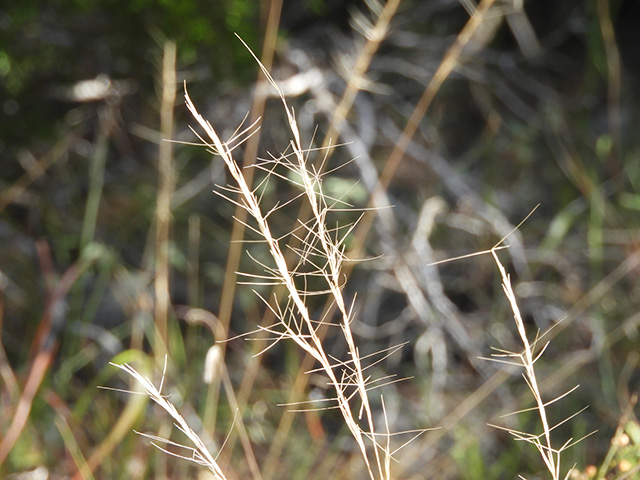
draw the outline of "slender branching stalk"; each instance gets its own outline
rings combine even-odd
[[[187,107],[206,133],[207,139],[200,137],[201,141],[214,153],[221,156],[235,182],[228,190],[238,195],[237,199],[228,198],[234,203],[243,207],[256,224],[250,227],[266,243],[274,265],[263,265],[265,276],[250,275],[255,283],[280,284],[286,288],[288,299],[284,308],[271,307],[279,320],[277,325],[265,328],[279,340],[287,338],[292,340],[319,363],[335,390],[335,400],[344,420],[360,450],[371,478],[386,478],[382,456],[387,455],[385,448],[378,443],[367,389],[370,379],[365,378],[360,355],[351,333],[352,307],[346,303],[342,294],[341,268],[345,259],[344,242],[353,225],[344,232],[340,229],[330,230],[327,226],[327,218],[337,201],[326,197],[322,191],[322,176],[307,166],[308,149],[304,149],[294,113],[268,71],[261,65],[264,74],[279,94],[286,114],[292,137],[289,147],[292,153],[265,161],[257,166],[272,176],[287,178],[284,174],[276,172],[281,168],[291,171],[298,180],[294,180],[303,191],[299,198],[305,197],[312,212],[312,221],[302,224],[293,234],[301,240],[303,247],[297,250],[298,262],[294,267],[288,265],[279,241],[272,232],[268,218],[284,205],[277,205],[269,209],[262,209],[258,190],[248,184],[242,170],[233,156],[233,150],[257,130],[257,122],[223,142],[213,127],[199,114],[189,96],[185,93]],[[305,301],[310,295],[329,294],[339,311],[339,326],[348,349],[349,361],[339,362],[328,356],[317,330],[327,319],[314,319]],[[305,284],[313,278],[323,278],[324,286],[316,291],[301,289],[295,279],[303,279]],[[358,410],[350,404],[354,398],[360,399]],[[311,267],[311,271],[302,271],[298,268],[303,264]],[[368,447],[373,444],[373,457]],[[361,419],[366,427],[361,427]]]
[[[169,401],[167,396],[162,393],[167,364],[165,356],[164,370],[159,387],[156,387],[152,381],[141,374],[129,364],[118,364],[112,363],[112,365],[128,373],[144,390],[144,392],[137,392],[108,388],[111,390],[123,391],[131,394],[144,394],[148,395],[150,399],[162,408],[175,420],[175,426],[186,435],[193,445],[192,447],[177,443],[167,439],[149,434],[141,433],[139,434],[152,440],[152,444],[167,454],[179,457],[193,462],[199,465],[207,467],[211,472],[215,480],[226,480],[226,477],[217,462],[215,457],[211,454],[204,443],[196,433],[191,428],[173,404]],[[191,452],[190,456],[178,454],[165,448],[154,442],[172,445],[178,448]]]
[[[577,386],[549,401],[544,401],[534,367],[548,346],[549,342],[538,348],[538,343],[542,337],[538,334],[532,343],[529,339],[511,282],[510,276],[499,259],[496,251],[506,238],[504,238],[491,251],[493,257],[501,275],[503,291],[509,302],[520,340],[524,349],[519,353],[498,349],[499,353],[492,356],[491,360],[524,368],[523,377],[535,400],[535,407],[515,412],[509,415],[535,410],[537,411],[542,425],[542,434],[533,434],[499,426],[491,425],[509,432],[515,439],[530,443],[536,447],[543,461],[553,480],[561,480],[561,453],[586,437],[584,437],[576,441],[569,439],[558,448],[552,441],[552,431],[579,414],[587,408],[581,410],[552,426],[548,418],[547,407],[568,395],[578,388]],[[571,467],[564,478],[568,479],[573,469]],[[534,212],[532,211],[520,225]]]

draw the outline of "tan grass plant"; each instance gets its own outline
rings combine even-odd
[[[321,366],[313,371],[323,371],[335,393],[330,408],[337,408],[357,445],[370,479],[390,479],[393,452],[390,445],[391,432],[385,423],[382,431],[375,425],[369,390],[391,380],[387,378],[375,380],[366,374],[365,362],[374,363],[369,357],[363,359],[352,335],[353,304],[347,302],[342,294],[344,286],[343,264],[350,260],[345,254],[345,241],[357,223],[334,228],[328,228],[328,217],[337,210],[354,208],[323,193],[324,164],[318,169],[309,159],[312,153],[322,156],[326,150],[304,147],[293,109],[288,105],[284,95],[268,71],[252,53],[263,73],[280,98],[291,134],[291,140],[285,153],[253,164],[266,175],[256,186],[249,184],[245,171],[234,157],[234,150],[258,131],[259,118],[246,127],[240,126],[229,140],[222,140],[212,125],[200,115],[185,89],[186,105],[207,136],[194,132],[211,153],[221,157],[236,185],[226,187],[226,193],[217,193],[244,210],[251,221],[243,221],[245,228],[255,233],[266,246],[270,257],[270,262],[255,260],[262,269],[262,273],[243,273],[249,285],[279,285],[285,288],[287,300],[261,298],[277,320],[273,325],[257,328],[271,336],[271,343],[265,350],[282,340],[292,340]],[[524,346],[523,353],[501,351],[501,356],[509,358],[495,360],[524,367],[524,377],[534,397],[543,428],[542,434],[536,435],[509,429],[505,429],[516,438],[533,444],[538,450],[553,480],[560,480],[560,454],[575,443],[571,439],[558,447],[553,446],[550,432],[575,415],[551,427],[547,417],[547,407],[567,394],[545,403],[539,388],[534,366],[546,347],[536,352],[537,339],[532,343],[528,339],[509,277],[496,254],[504,239],[491,250],[475,254],[492,253],[502,277],[504,292],[511,306],[519,336]],[[177,455],[208,467],[216,478],[225,478],[215,458],[167,399],[154,384],[126,364],[118,366],[142,385],[151,399],[167,411],[177,421],[177,426],[193,443],[195,447],[188,447],[150,435],[152,439],[191,450],[191,456]],[[270,222],[274,214],[298,199],[305,202],[311,213],[310,221],[300,221],[296,228],[283,237],[275,236]],[[262,204],[262,189],[271,180],[289,182],[301,191],[290,200],[267,207]],[[346,346],[348,360],[340,360],[328,355],[319,328],[336,327],[341,333]],[[306,300],[317,295],[327,295],[337,311],[337,321],[327,318],[314,318]],[[297,239],[301,247],[293,249],[295,262],[288,261],[283,251],[283,239]],[[252,462],[253,478],[261,478],[256,465]],[[384,400],[381,396],[382,414],[384,419]],[[409,432],[417,436],[425,430]],[[390,352],[378,352],[382,357]]]
[[[347,304],[342,294],[343,284],[342,264],[346,261],[344,242],[355,224],[329,230],[326,217],[343,206],[340,200],[327,197],[322,191],[322,176],[309,166],[308,159],[311,149],[304,148],[293,110],[288,105],[284,96],[267,70],[254,56],[272,87],[278,92],[285,111],[292,138],[289,148],[292,152],[255,165],[268,174],[255,188],[249,184],[243,170],[233,156],[233,151],[257,131],[258,120],[243,129],[239,128],[229,140],[223,141],[212,126],[198,112],[189,95],[185,92],[187,107],[206,133],[207,138],[198,135],[203,145],[222,158],[236,184],[225,189],[238,198],[220,194],[245,210],[255,225],[244,225],[266,242],[273,265],[269,265],[256,261],[264,270],[264,274],[244,274],[253,284],[284,285],[288,299],[282,307],[277,299],[272,305],[267,299],[263,299],[278,320],[276,325],[261,328],[274,337],[274,343],[286,339],[292,340],[304,351],[317,361],[335,392],[333,408],[338,408],[359,449],[371,479],[389,479],[391,456],[388,426],[385,433],[377,433],[368,391],[372,386],[379,387],[381,382],[366,376],[360,353],[353,338],[350,325],[353,319],[353,305]],[[312,213],[312,220],[299,225],[290,235],[301,242],[302,247],[294,251],[298,257],[293,267],[288,264],[279,241],[274,235],[268,219],[289,202],[266,209],[261,205],[260,187],[272,176],[294,183],[302,192],[292,200],[305,199]],[[219,467],[195,433],[186,424],[175,408],[152,383],[128,365],[118,365],[142,385],[149,396],[176,420],[178,428],[189,437],[195,447],[186,447],[158,437],[146,435],[153,439],[192,450],[192,456],[180,456],[206,466],[219,478],[224,478]],[[318,332],[323,325],[331,325],[340,329],[347,348],[348,360],[340,361],[328,355]],[[334,324],[327,318],[314,319],[307,304],[307,297],[328,294],[337,309],[339,320]],[[323,286],[311,291],[306,287],[318,279],[323,280]],[[281,168],[292,173],[295,179],[291,180]],[[261,478],[254,469],[254,477]]]
[[[303,248],[298,250],[299,262],[312,265],[312,270],[304,273],[288,265],[279,242],[274,236],[268,218],[284,205],[277,205],[266,211],[261,208],[258,190],[247,184],[242,170],[233,157],[233,150],[256,130],[256,122],[227,141],[222,141],[215,130],[197,111],[190,97],[186,94],[187,107],[207,134],[208,139],[200,138],[214,153],[221,156],[236,184],[230,191],[237,194],[240,200],[229,200],[244,207],[257,226],[246,226],[264,239],[275,266],[263,265],[265,275],[248,274],[256,283],[279,284],[285,286],[288,298],[285,307],[271,307],[279,322],[265,329],[279,341],[286,338],[292,340],[319,363],[335,391],[335,400],[344,420],[359,448],[371,478],[390,478],[389,468],[390,454],[387,446],[378,440],[367,390],[371,380],[365,376],[360,354],[351,333],[352,307],[346,303],[342,294],[342,283],[341,267],[346,258],[344,254],[344,241],[353,227],[346,228],[346,232],[329,230],[326,224],[327,216],[338,201],[324,196],[321,186],[322,177],[307,167],[308,151],[303,145],[294,113],[268,71],[260,64],[264,75],[280,95],[292,136],[290,146],[292,154],[278,157],[259,166],[269,174],[285,178],[284,174],[275,172],[277,167],[283,167],[294,173],[312,212],[312,221],[299,226]],[[327,320],[313,318],[306,302],[306,297],[319,294],[329,294],[339,311],[339,326],[348,349],[349,361],[336,361],[327,354],[316,330]],[[325,287],[319,291],[301,290],[295,279],[311,280],[311,277],[324,279]],[[359,400],[358,408],[350,405],[354,397]],[[366,427],[361,426],[361,419]]]
[[[530,408],[511,413],[505,416],[531,411],[537,411],[542,427],[542,433],[534,434],[495,425],[490,425],[506,431],[518,441],[523,441],[534,445],[538,451],[553,480],[567,480],[572,474],[574,467],[570,468],[563,478],[561,472],[561,458],[563,452],[593,433],[593,432],[577,440],[570,438],[558,447],[556,442],[552,442],[552,431],[584,411],[586,407],[552,426],[548,417],[548,407],[576,390],[580,386],[575,386],[566,392],[549,401],[544,400],[536,374],[535,365],[549,345],[549,340],[539,348],[538,344],[548,331],[542,336],[538,333],[532,343],[529,339],[525,326],[511,282],[510,276],[499,259],[496,252],[499,246],[506,240],[506,236],[490,251],[501,275],[503,291],[511,308],[518,335],[523,347],[522,352],[512,352],[501,349],[496,349],[499,353],[492,355],[491,360],[515,366],[524,369],[523,377],[535,401],[535,406]],[[524,223],[537,207],[519,224]],[[518,476],[524,480],[523,476]]]

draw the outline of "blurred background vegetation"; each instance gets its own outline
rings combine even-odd
[[[270,317],[249,286],[235,286],[238,271],[257,272],[244,250],[260,258],[260,248],[232,241],[253,237],[233,223],[234,206],[211,192],[228,181],[222,165],[203,149],[161,140],[195,141],[183,100],[183,81],[202,114],[229,137],[247,114],[263,117],[261,134],[237,152],[250,165],[256,149],[262,157],[286,150],[288,131],[278,102],[264,87],[254,60],[233,33],[237,33],[269,67],[294,106],[307,144],[346,143],[331,155],[324,187],[358,207],[393,205],[364,219],[350,247],[367,261],[353,267],[345,293],[359,312],[353,326],[364,354],[409,342],[374,369],[412,379],[383,388],[392,430],[437,427],[398,453],[393,478],[483,479],[546,478],[538,454],[487,423],[537,431],[535,416],[499,417],[533,405],[518,371],[484,360],[493,348],[519,350],[495,266],[487,255],[429,267],[429,263],[491,248],[540,203],[534,215],[510,238],[504,253],[532,336],[553,326],[551,344],[538,365],[547,401],[580,383],[581,388],[552,407],[556,423],[589,404],[589,409],[557,430],[558,443],[599,430],[565,454],[564,466],[578,465],[574,478],[640,478],[640,440],[636,415],[640,309],[640,141],[634,126],[640,118],[640,5],[636,0],[484,1],[482,21],[468,38],[460,35],[477,6],[473,0],[406,0],[386,3],[334,0],[32,1],[0,6],[0,318],[2,329],[0,356],[0,475],[4,478],[87,478],[122,479],[208,478],[189,463],[161,454],[131,429],[169,436],[172,422],[142,398],[97,389],[98,384],[127,388],[109,361],[133,361],[159,382],[162,352],[171,354],[166,381],[173,402],[216,452],[231,431],[220,458],[231,479],[252,476],[233,424],[238,421],[220,381],[202,382],[206,354],[213,341],[255,330]],[[224,344],[226,365],[262,478],[364,478],[361,463],[335,412],[288,413],[281,403],[330,395],[322,379],[301,374],[314,366],[290,345],[282,344],[255,358],[263,343],[239,339]],[[278,226],[285,232],[295,227],[295,212]],[[379,45],[374,26],[390,20]],[[292,191],[265,190],[274,201]],[[358,93],[344,104],[345,92]],[[340,221],[355,220],[348,211]]]

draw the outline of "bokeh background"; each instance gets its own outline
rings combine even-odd
[[[357,208],[380,207],[366,213],[348,246],[351,255],[368,261],[349,263],[345,293],[358,311],[353,328],[364,355],[402,344],[402,350],[376,364],[370,373],[412,378],[382,388],[392,431],[435,427],[395,454],[394,478],[480,479],[549,478],[536,451],[487,423],[538,432],[535,415],[501,416],[534,405],[519,370],[482,359],[497,349],[520,350],[495,263],[487,254],[432,266],[437,261],[490,249],[511,232],[501,256],[510,272],[531,336],[549,330],[550,345],[536,366],[547,402],[580,383],[580,389],[549,407],[555,424],[589,405],[588,409],[553,432],[558,446],[598,431],[564,453],[563,472],[576,463],[573,478],[640,478],[640,437],[637,419],[640,277],[640,141],[636,131],[640,115],[640,4],[634,0],[532,0],[524,1],[420,0],[394,2],[328,0],[26,1],[0,6],[0,318],[2,329],[0,356],[0,477],[16,479],[141,479],[208,478],[202,469],[158,451],[132,429],[171,436],[171,420],[142,397],[98,389],[99,385],[128,389],[127,381],[108,361],[130,361],[159,382],[164,352],[170,354],[165,384],[173,402],[216,453],[229,435],[219,459],[231,479],[252,477],[235,425],[242,418],[263,478],[365,478],[361,461],[336,411],[292,413],[282,403],[332,396],[323,379],[293,345],[282,343],[255,358],[266,343],[257,335],[224,343],[225,362],[239,407],[237,413],[219,379],[204,383],[205,356],[214,341],[256,330],[273,319],[250,285],[236,285],[239,271],[260,273],[246,252],[261,260],[260,246],[240,241],[256,239],[233,221],[236,207],[211,191],[228,182],[222,163],[199,146],[162,141],[196,142],[184,103],[184,82],[201,113],[228,139],[246,115],[263,118],[261,132],[236,151],[245,164],[286,151],[289,134],[281,107],[237,33],[272,72],[294,106],[306,144],[312,147],[341,143],[325,161],[325,189]],[[270,202],[298,193],[286,185],[263,192]],[[296,211],[275,221],[282,234],[296,227]],[[326,348],[339,359],[345,352],[328,331]],[[343,212],[338,221],[352,223],[360,212]],[[325,306],[321,298],[314,307],[320,319]],[[516,232],[512,231],[538,204],[538,208]],[[319,166],[323,155],[309,156]]]

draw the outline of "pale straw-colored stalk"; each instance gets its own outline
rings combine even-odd
[[[160,386],[156,387],[152,381],[141,374],[129,364],[110,364],[128,373],[145,392],[137,392],[108,388],[110,390],[122,391],[132,394],[145,394],[172,417],[175,421],[176,428],[186,435],[193,445],[192,447],[188,446],[154,435],[143,433],[139,434],[152,440],[152,444],[167,454],[188,460],[209,469],[215,480],[226,480],[226,477],[214,457],[200,438],[174,406],[162,392],[167,363],[165,358],[165,364]],[[154,442],[171,445],[191,452],[191,455],[181,455],[167,449]]]
[[[503,290],[512,311],[518,334],[524,349],[519,353],[496,349],[499,353],[492,356],[491,360],[523,368],[524,372],[523,377],[533,396],[535,403],[534,407],[511,413],[510,415],[536,410],[542,426],[542,434],[533,434],[495,425],[491,426],[507,431],[517,440],[530,443],[536,447],[543,461],[553,480],[561,480],[561,456],[564,451],[585,438],[575,441],[571,438],[567,440],[559,447],[555,447],[552,441],[552,432],[561,425],[572,419],[586,409],[586,407],[554,425],[550,424],[548,416],[547,407],[565,397],[578,388],[577,386],[549,401],[544,401],[536,374],[535,365],[548,347],[549,341],[539,348],[538,343],[542,337],[538,334],[532,343],[529,339],[525,327],[525,326],[511,282],[510,276],[499,259],[496,252],[507,237],[504,238],[491,251],[493,257],[501,275]],[[574,468],[570,468],[564,479],[568,479]],[[532,211],[520,225],[534,212]]]
[[[372,411],[367,391],[368,380],[364,375],[359,352],[351,332],[352,311],[342,296],[341,269],[344,259],[344,242],[353,225],[345,233],[327,228],[326,219],[336,201],[322,194],[322,177],[307,167],[308,150],[303,147],[295,116],[269,72],[261,65],[264,74],[279,94],[286,113],[292,139],[289,146],[292,152],[258,166],[269,174],[285,179],[275,171],[280,166],[293,172],[299,180],[294,182],[302,189],[313,214],[312,221],[301,225],[303,246],[298,252],[300,263],[293,267],[288,265],[279,242],[273,234],[268,219],[281,205],[263,211],[256,189],[248,185],[242,170],[233,156],[233,150],[257,129],[255,122],[228,141],[222,141],[213,127],[199,114],[189,96],[185,94],[187,107],[204,130],[208,138],[199,137],[203,143],[223,159],[236,185],[228,188],[239,196],[229,200],[244,207],[256,225],[249,227],[265,241],[275,266],[262,265],[266,272],[265,276],[249,275],[270,284],[281,284],[285,286],[288,298],[285,308],[273,307],[280,323],[266,329],[279,339],[289,338],[319,363],[335,390],[335,400],[349,429],[359,448],[371,478],[387,478],[381,456],[388,454],[376,438]],[[322,293],[330,295],[340,314],[339,325],[347,346],[349,361],[337,362],[326,354],[317,330],[324,320],[313,319],[306,302],[306,297]],[[301,276],[323,278],[325,286],[318,291],[301,290],[294,280]],[[313,271],[302,273],[296,269],[302,263],[312,266]],[[359,412],[349,404],[356,396],[359,400]],[[372,458],[368,446],[374,446]],[[364,415],[364,429],[359,425]]]
[[[217,193],[246,211],[252,223],[240,221],[266,244],[272,263],[255,262],[263,268],[264,274],[243,273],[256,285],[283,285],[287,296],[283,307],[277,298],[273,303],[261,298],[278,319],[275,325],[260,328],[276,337],[273,343],[285,339],[292,340],[321,366],[313,371],[323,371],[334,390],[333,407],[339,409],[346,424],[357,445],[371,479],[390,479],[391,436],[409,433],[415,438],[425,430],[391,433],[386,423],[384,433],[376,433],[368,389],[392,382],[391,377],[375,380],[365,376],[365,370],[376,364],[375,359],[365,366],[349,326],[353,320],[353,305],[347,303],[342,293],[344,276],[342,271],[346,239],[356,224],[328,228],[328,216],[346,206],[342,201],[326,196],[322,191],[323,164],[317,169],[308,157],[314,149],[304,148],[294,113],[272,76],[254,55],[268,81],[278,94],[284,108],[292,139],[287,149],[289,153],[255,163],[256,168],[266,173],[266,177],[255,188],[234,157],[233,150],[257,132],[259,119],[243,129],[239,127],[229,140],[223,141],[211,124],[200,115],[185,89],[186,105],[206,134],[206,138],[197,134],[203,145],[223,160],[235,184],[224,189],[232,195]],[[174,406],[148,381],[127,364],[117,366],[133,376],[144,388],[150,397],[176,419],[178,427],[195,443],[190,460],[209,467],[217,478],[224,478],[222,472],[202,443],[179,415]],[[311,213],[310,221],[298,220],[298,226],[286,236],[279,238],[272,233],[271,216],[282,208],[297,200],[305,201]],[[268,208],[262,205],[261,190],[270,178],[287,182],[302,191],[291,199]],[[338,360],[327,354],[319,331],[323,325],[339,327],[346,347],[347,360]],[[307,303],[308,297],[325,294],[336,307],[338,320],[334,323],[328,318],[314,318]],[[282,250],[281,241],[284,237],[295,238],[302,247],[291,249],[297,256],[290,266]],[[374,355],[387,356],[398,350],[394,348]],[[151,436],[155,440],[161,440],[175,446],[179,444]],[[322,155],[328,148],[319,148],[314,151]],[[386,419],[382,397],[382,417]],[[310,286],[322,280],[320,287]]]

